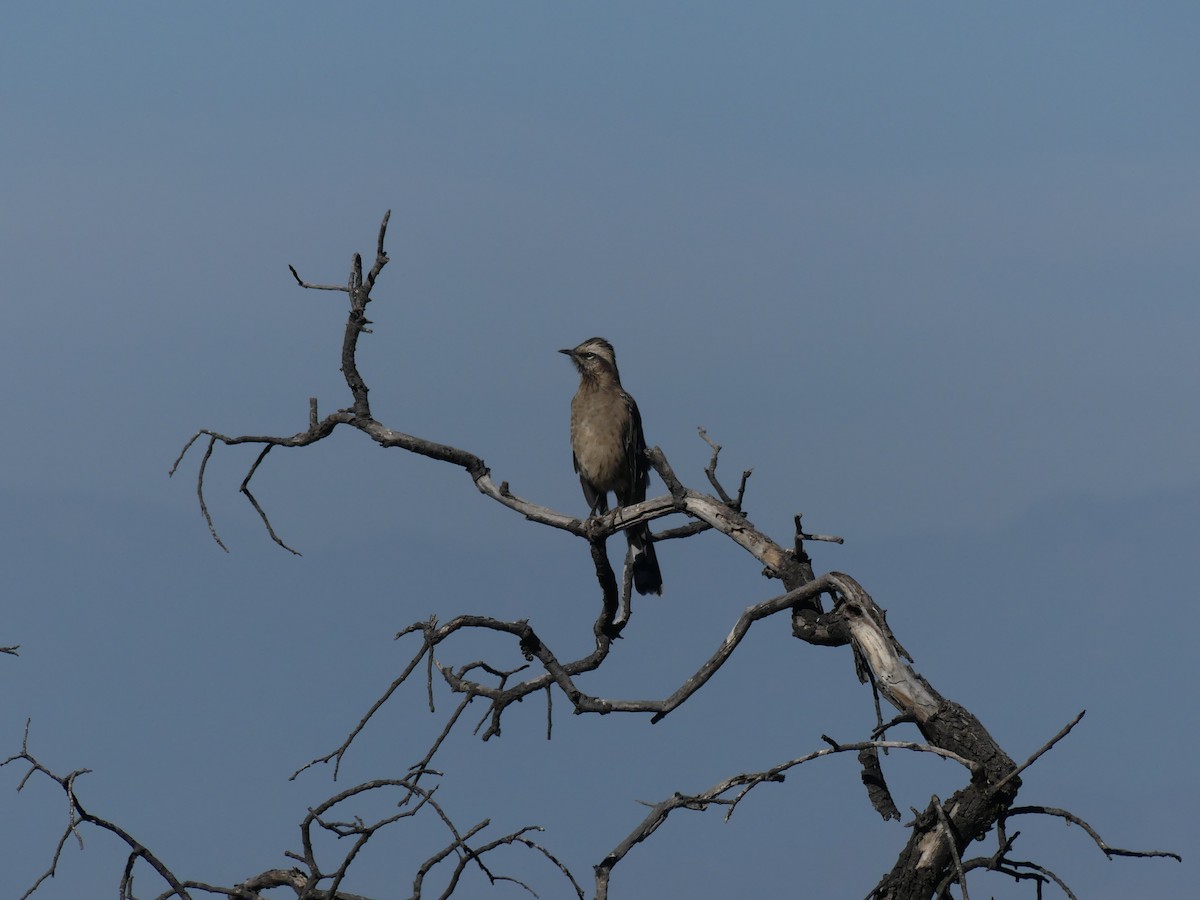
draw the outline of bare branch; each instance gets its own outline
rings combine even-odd
[[[365,285],[368,295],[380,273],[390,259],[385,251],[385,242],[388,223],[390,219],[391,210],[387,210],[382,220],[378,234],[376,260],[367,277]]]
[[[1066,736],[1085,715],[1086,710],[1082,710],[1073,719],[1023,763],[995,785],[993,791],[998,791],[1013,778],[1025,770],[1059,741]]]
[[[728,821],[739,803],[758,784],[784,782],[786,771],[811,761],[836,754],[874,748],[885,748],[932,754],[956,761],[974,773],[979,764],[932,745],[898,741],[868,741],[845,744],[839,744],[826,738],[833,745],[777,765],[765,771],[739,774],[726,779],[697,794],[674,793],[670,798],[653,805],[650,812],[596,867],[597,899],[605,898],[612,869],[638,844],[650,837],[666,820],[670,813],[678,809],[704,811],[711,805],[728,806],[724,819]],[[734,798],[724,796],[740,788]]]
[[[1109,846],[1091,825],[1078,816],[1065,810],[1053,807],[1031,805],[1010,808],[1004,815],[1005,819],[1020,815],[1042,815],[1058,817],[1083,829],[1093,840],[1102,852],[1110,858],[1117,856],[1132,857],[1167,857],[1182,863],[1182,855],[1173,852],[1157,850],[1145,851],[1131,850]]]
[[[498,714],[503,708],[552,683],[557,684],[573,705],[576,712],[610,713],[614,712],[653,713],[651,722],[658,722],[703,686],[726,662],[754,622],[790,608],[798,599],[827,589],[829,582],[818,580],[804,587],[749,607],[741,614],[729,634],[710,658],[671,695],[663,699],[638,700],[606,699],[586,694],[574,683],[574,676],[595,669],[607,654],[609,644],[604,634],[597,637],[597,650],[588,656],[569,663],[561,663],[526,622],[502,622],[488,617],[460,616],[445,626],[427,631],[426,640],[432,644],[440,643],[460,628],[482,628],[510,633],[518,637],[523,648],[542,663],[544,673],[507,689],[493,688],[465,678],[464,674],[437,664],[453,690],[487,698],[492,701],[494,724],[484,735],[485,740],[498,733]],[[424,628],[423,623],[415,623],[410,629]]]
[[[1030,861],[1010,861],[1006,864],[1013,868],[1012,876],[1018,881],[1024,878],[1033,878],[1039,882],[1039,894],[1040,892],[1040,883],[1046,879],[1053,881],[1063,892],[1069,900],[1078,900],[1077,896],[1059,876],[1050,869]],[[1030,876],[1022,874],[1018,869],[1028,869],[1038,874]]]
[[[239,489],[247,498],[259,515],[271,538],[280,546],[297,556],[302,555],[282,541],[275,532],[266,514],[249,488],[249,483],[258,467],[266,456],[275,445],[269,443],[261,451],[243,480]]]
[[[172,889],[168,896],[174,896],[184,900],[192,900],[188,890],[162,861],[121,827],[87,811],[76,793],[75,782],[80,775],[86,774],[89,770],[76,770],[64,776],[57,776],[36,759],[28,749],[29,722],[27,721],[21,752],[3,761],[0,768],[16,761],[24,762],[30,767],[18,786],[19,791],[34,774],[39,774],[58,784],[66,796],[68,803],[68,822],[51,858],[50,866],[22,896],[22,900],[31,896],[48,879],[54,877],[66,842],[73,834],[82,848],[82,838],[78,827],[88,824],[113,834],[131,850],[122,881],[122,897],[126,895],[126,886],[131,876],[132,867],[138,859],[144,860]]]
[[[307,282],[301,279],[295,267],[289,264],[288,267],[299,286],[303,288],[319,290],[347,292],[348,288],[344,285],[323,285]]]
[[[559,859],[545,848],[529,839],[522,836],[515,838],[517,842],[522,843],[534,850],[541,853],[546,859],[559,869],[571,884],[579,900],[583,900],[584,896],[583,890],[570,871]]]
[[[752,474],[752,470],[743,471],[736,498],[731,498],[718,480],[716,473],[719,455],[722,447],[710,438],[705,428],[701,426],[697,429],[701,439],[711,447],[713,451],[709,464],[704,471],[708,481],[722,501],[727,505],[740,511],[747,481]]]
[[[425,643],[399,676],[393,681],[379,698],[370,707],[340,746],[325,756],[316,758],[292,773],[289,780],[295,780],[297,776],[312,766],[335,761],[333,778],[336,780],[340,767],[341,761],[351,744],[375,714],[407,679],[423,657],[429,654],[432,658],[432,645]],[[428,622],[431,627],[436,627],[436,617]]]
[[[807,541],[826,542],[840,544],[846,543],[842,537],[828,535],[816,534],[804,532],[801,526],[802,514],[797,514],[794,518],[796,540],[800,542]]]
[[[294,447],[307,446],[331,434],[337,425],[350,421],[349,413],[339,412],[327,417],[304,431],[291,436],[229,436],[207,429],[201,429],[187,441],[167,474],[174,475],[187,452],[202,435],[207,435],[209,439],[197,474],[197,493],[201,510],[213,538],[222,549],[228,552],[228,548],[219,537],[204,497],[204,482],[208,462],[212,455],[215,444],[219,442],[227,446],[233,446],[245,443],[267,445],[255,461],[241,485],[241,492],[247,496],[266,526],[271,537],[284,548],[296,553],[276,536],[265,513],[248,489],[249,482],[267,451],[273,446]]]
[[[201,510],[213,538],[222,549],[229,553],[227,548],[218,535],[203,494],[203,484],[205,472],[213,451],[215,440],[211,435],[199,467],[197,481],[197,493]]]
[[[962,892],[962,900],[969,900],[969,896],[961,858],[958,848],[958,842],[955,831],[939,798],[935,794],[930,800],[936,812],[957,874],[957,879]]]

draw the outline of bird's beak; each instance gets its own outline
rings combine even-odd
[[[574,350],[572,349],[561,349],[557,351],[568,356],[573,356]]]

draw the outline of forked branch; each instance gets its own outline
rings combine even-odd
[[[424,769],[413,769],[406,778],[370,780],[338,793],[311,809],[300,825],[302,850],[286,854],[302,866],[289,869],[269,869],[236,885],[224,887],[180,878],[161,858],[120,826],[86,810],[76,790],[76,780],[90,770],[80,769],[60,777],[45,766],[28,750],[28,722],[21,751],[0,763],[0,767],[23,763],[29,768],[19,782],[18,791],[34,776],[44,777],[58,785],[68,799],[68,820],[46,870],[21,897],[26,900],[57,873],[65,846],[72,837],[83,847],[83,830],[88,826],[110,833],[128,848],[128,856],[120,881],[119,900],[134,900],[133,883],[138,861],[146,863],[169,889],[158,898],[191,900],[199,893],[220,895],[239,900],[262,900],[261,892],[276,887],[291,887],[299,900],[370,900],[343,892],[339,889],[355,859],[374,836],[429,809],[451,835],[450,843],[418,865],[413,884],[413,899],[424,897],[427,878],[449,858],[455,861],[438,896],[447,897],[454,891],[467,865],[473,865],[493,884],[517,879],[493,871],[486,858],[505,845],[528,848],[547,860],[569,883],[574,894],[582,899],[583,893],[572,873],[556,857],[528,836],[542,828],[529,825],[482,843],[475,840],[491,823],[488,819],[463,832],[435,799],[436,788],[428,789],[417,783],[422,776],[434,774]],[[398,812],[367,823],[353,809],[341,814],[340,808],[360,798],[387,793],[396,793]],[[349,850],[329,869],[318,858],[315,835],[322,832],[349,842]]]

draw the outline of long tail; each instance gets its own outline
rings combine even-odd
[[[629,545],[632,552],[632,569],[634,586],[639,594],[649,594],[662,595],[662,578],[653,543],[650,538],[648,526],[643,526],[631,528],[626,531]]]

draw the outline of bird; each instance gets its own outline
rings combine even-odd
[[[592,337],[573,348],[558,351],[570,357],[580,375],[580,383],[571,403],[570,434],[573,462],[592,516],[608,512],[607,493],[613,491],[619,508],[645,500],[649,481],[649,464],[644,452],[646,448],[640,413],[633,397],[621,385],[614,349],[607,339]],[[634,585],[639,593],[662,595],[662,577],[648,526],[644,523],[625,529],[632,556],[631,565]]]

